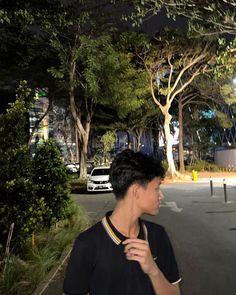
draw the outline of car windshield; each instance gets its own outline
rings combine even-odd
[[[91,175],[93,176],[104,175],[109,175],[109,168],[105,168],[103,169],[94,169]]]

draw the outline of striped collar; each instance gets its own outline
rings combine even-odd
[[[108,235],[116,245],[123,243],[121,242],[128,238],[124,236],[119,232],[117,230],[113,225],[110,220],[109,216],[111,213],[112,212],[108,212],[101,222],[105,230]],[[143,221],[139,220],[140,224],[140,231],[138,237],[138,238],[146,240],[148,239],[148,234],[146,226]]]

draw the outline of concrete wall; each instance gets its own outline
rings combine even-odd
[[[234,169],[235,172],[236,170],[236,147],[235,149],[221,150],[216,151],[215,154],[215,163],[221,166],[229,168]]]

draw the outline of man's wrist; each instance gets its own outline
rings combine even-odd
[[[147,273],[149,276],[150,277],[155,277],[159,276],[160,272],[159,268],[158,268],[156,264],[151,271]]]

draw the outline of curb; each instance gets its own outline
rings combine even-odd
[[[31,294],[33,295],[41,295],[46,291],[50,284],[53,280],[57,274],[61,269],[67,260],[71,252],[72,248],[73,247],[69,247],[71,248],[65,249],[56,265],[54,266],[45,278],[38,286],[36,290]]]

